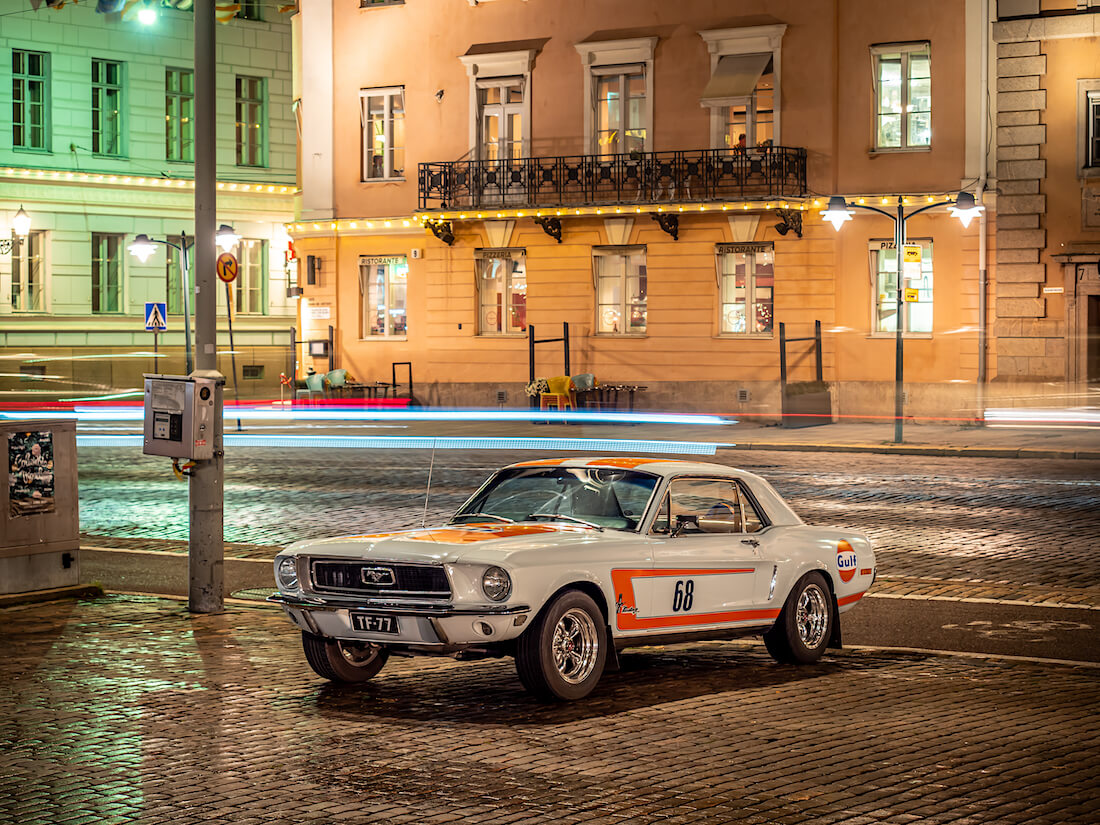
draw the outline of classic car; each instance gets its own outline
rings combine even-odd
[[[437,654],[462,659],[513,655],[522,685],[543,700],[576,700],[590,693],[623,647],[758,635],[778,662],[810,664],[841,643],[840,617],[865,595],[877,574],[870,540],[856,531],[806,526],[766,480],[755,474],[715,464],[653,458],[568,458],[527,461],[498,470],[443,526],[297,542],[278,554],[273,564],[279,592],[271,597],[301,630],[306,661],[319,676],[338,682],[362,682],[376,675],[391,655]]]

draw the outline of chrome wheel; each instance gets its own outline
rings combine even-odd
[[[552,645],[553,660],[560,677],[570,684],[579,684],[589,677],[595,669],[599,652],[599,631],[589,613],[579,608],[571,608],[561,616],[554,629]]]
[[[829,623],[829,602],[824,593],[818,585],[812,583],[807,585],[798,598],[795,620],[800,640],[808,649],[813,650],[819,647],[825,639]]]
[[[350,642],[338,642],[339,651],[343,659],[350,665],[354,667],[368,667],[373,665],[377,659],[381,650],[380,646]]]

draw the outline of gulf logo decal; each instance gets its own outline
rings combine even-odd
[[[855,576],[858,564],[856,553],[848,542],[843,540],[838,543],[837,552],[837,562],[838,572],[842,582],[847,583],[851,581]]]

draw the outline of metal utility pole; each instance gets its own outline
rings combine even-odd
[[[905,326],[903,313],[904,309],[903,248],[906,241],[905,215],[903,205],[903,198],[899,196],[897,202],[897,214],[895,220],[895,251],[896,273],[896,324],[895,415],[894,442],[900,445],[903,441],[904,387],[904,341],[903,334]]]
[[[196,462],[189,482],[189,608],[192,612],[213,613],[223,610],[224,587],[223,566],[224,546],[223,492],[224,476],[223,433],[223,395],[224,377],[217,371],[216,294],[215,278],[216,188],[216,121],[215,0],[195,0],[193,11],[194,26],[195,120],[195,186],[194,193],[195,251],[193,273],[196,297],[195,318],[196,368],[192,375],[216,380],[215,401],[213,459]]]

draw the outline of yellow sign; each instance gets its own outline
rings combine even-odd
[[[904,302],[918,302],[918,289],[912,288],[904,288]]]
[[[922,259],[921,254],[921,246],[918,244],[903,244],[903,263],[920,263]]]
[[[232,253],[224,252],[219,255],[216,261],[216,269],[219,279],[228,284],[234,281],[238,274],[239,267],[237,259]]]

